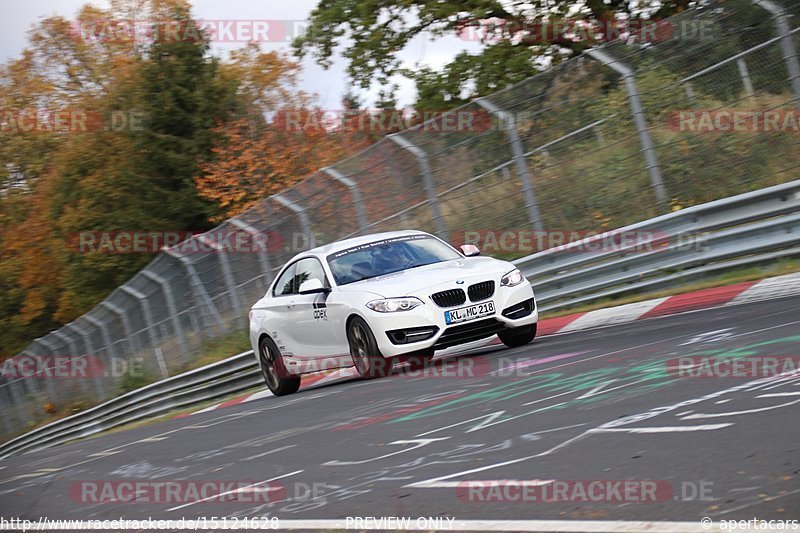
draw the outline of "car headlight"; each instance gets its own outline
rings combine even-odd
[[[375,311],[384,313],[393,312],[408,311],[424,303],[417,298],[411,297],[404,297],[402,298],[390,298],[370,301],[365,305],[369,308]]]
[[[527,280],[518,269],[514,269],[506,274],[501,278],[501,285],[504,286],[510,287],[518,285]]]

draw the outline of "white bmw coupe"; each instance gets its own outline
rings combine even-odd
[[[298,254],[285,265],[265,296],[255,303],[250,312],[250,338],[267,386],[277,396],[296,393],[303,373],[354,366],[363,378],[381,377],[389,374],[395,361],[407,361],[414,367],[424,366],[433,356],[435,351],[497,335],[510,348],[532,342],[536,334],[538,312],[532,288],[520,271],[509,262],[481,256],[474,245],[463,245],[460,252],[435,236],[419,231],[399,231],[356,237],[320,247]]]

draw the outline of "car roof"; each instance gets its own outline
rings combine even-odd
[[[404,230],[400,231],[383,232],[365,235],[342,240],[331,243],[314,248],[296,255],[292,260],[305,256],[314,255],[323,258],[330,254],[355,246],[366,244],[385,239],[399,237],[409,235],[428,235],[427,233],[417,230]]]

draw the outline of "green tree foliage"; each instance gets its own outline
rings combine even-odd
[[[312,12],[307,33],[297,38],[294,44],[298,56],[313,55],[322,66],[329,66],[337,47],[344,44],[343,56],[349,61],[348,72],[355,82],[366,89],[374,82],[385,86],[393,75],[403,73],[415,80],[419,89],[418,107],[431,109],[453,107],[472,97],[484,95],[531,75],[545,67],[575,54],[596,43],[597,35],[590,32],[577,37],[541,29],[563,21],[584,21],[599,28],[607,27],[609,21],[624,17],[636,19],[643,17],[662,18],[687,9],[690,0],[535,0],[531,1],[463,0],[432,2],[425,0],[321,0]],[[404,70],[397,55],[414,39],[423,34],[433,37],[473,35],[484,39],[482,51],[476,54],[461,53],[440,71],[425,69]]]
[[[3,356],[11,356],[32,339],[84,313],[149,262],[153,254],[88,253],[78,248],[80,232],[147,231],[203,231],[223,210],[196,187],[195,180],[215,158],[220,126],[246,118],[262,122],[264,113],[291,89],[297,65],[277,53],[263,53],[250,47],[234,52],[225,62],[210,54],[207,38],[197,30],[186,0],[113,0],[108,10],[84,6],[74,22],[58,16],[43,19],[30,30],[28,45],[19,58],[0,66],[0,195],[0,342]],[[59,113],[89,115],[89,120],[61,130],[38,128],[28,132],[18,118],[32,111],[51,117]],[[149,38],[116,29],[111,21],[150,20],[178,28],[180,32],[154,31]]]

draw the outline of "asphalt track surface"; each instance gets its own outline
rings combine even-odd
[[[800,298],[785,299],[693,312],[609,327],[539,338],[533,344],[515,349],[493,346],[441,361],[422,373],[400,372],[381,380],[355,380],[307,389],[287,398],[268,397],[245,404],[106,435],[0,461],[0,516],[27,518],[115,519],[277,516],[282,519],[342,519],[348,516],[445,516],[460,519],[663,520],[800,518],[800,375],[771,378],[686,378],[669,371],[674,357],[692,355],[797,356],[800,349]],[[177,480],[195,483],[219,479],[270,488],[229,501],[166,501],[105,502],[81,492],[87,483]],[[634,502],[635,496],[588,501],[569,491],[566,501],[531,501],[537,494],[522,497],[520,491],[493,492],[485,487],[541,487],[555,480],[585,487],[590,480],[657,480],[657,501]]]

